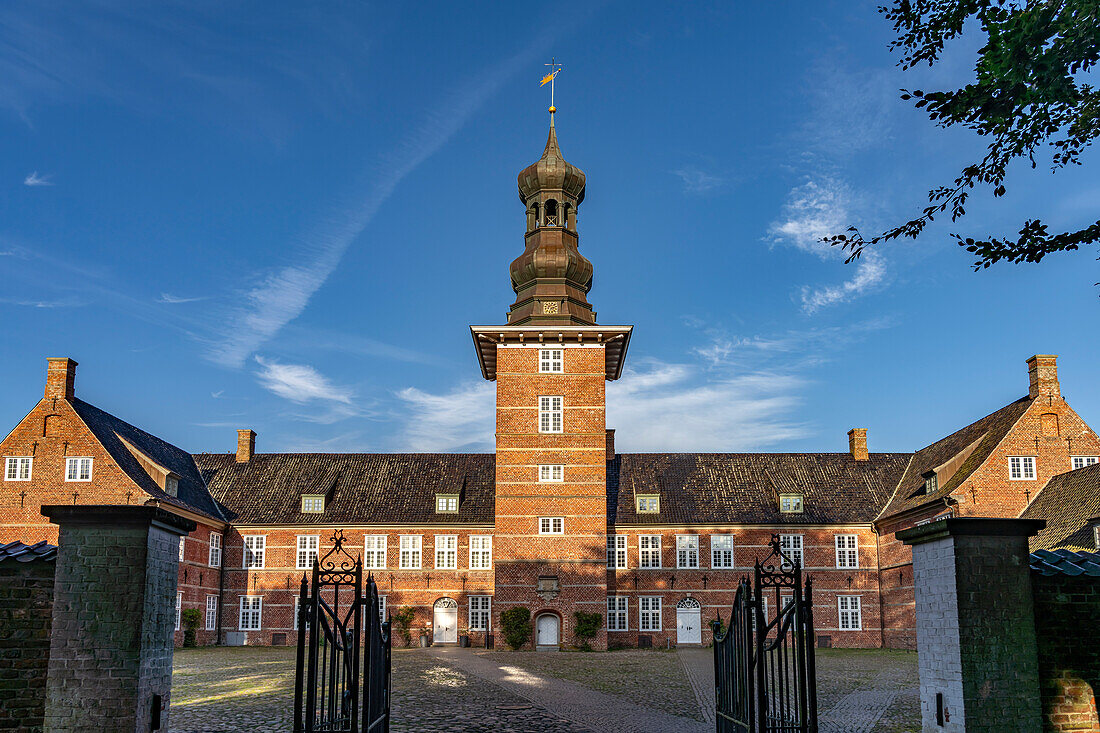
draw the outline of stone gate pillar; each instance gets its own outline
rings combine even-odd
[[[1045,521],[983,518],[949,518],[896,533],[898,539],[912,546],[916,605],[917,644],[923,731],[1029,733],[1042,730],[1036,640],[1029,560],[1028,539],[1044,527]]]
[[[148,506],[42,506],[42,514],[60,526],[44,722],[46,732],[121,731],[140,733],[157,729],[166,730],[172,666],[179,537],[195,529],[195,523],[159,508]]]

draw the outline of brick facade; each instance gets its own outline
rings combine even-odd
[[[0,634],[0,701],[0,730],[28,733],[42,733],[45,704],[45,686],[49,654],[53,601],[55,566],[55,556],[28,561],[8,559],[0,552]]]
[[[1059,733],[1100,733],[1100,719],[1097,714],[1096,693],[1100,688],[1100,646],[1096,637],[1100,624],[1100,578],[1090,575],[1075,576],[1061,575],[1046,576],[1033,573],[1032,577],[1038,646],[1038,664],[1041,686],[1044,731]]]

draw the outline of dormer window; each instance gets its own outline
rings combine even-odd
[[[436,513],[457,513],[459,497],[457,494],[436,494]]]
[[[659,495],[638,495],[636,498],[637,513],[659,513],[660,510]]]
[[[930,494],[935,493],[938,489],[938,479],[935,471],[930,471],[924,474],[923,473],[924,485],[924,494]]]
[[[803,494],[780,494],[780,513],[803,513]]]
[[[325,499],[323,495],[303,495],[301,499],[301,513],[324,513]]]
[[[165,477],[165,492],[171,496],[175,497],[178,496],[178,477],[173,475],[169,475]]]

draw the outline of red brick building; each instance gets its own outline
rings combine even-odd
[[[621,377],[633,327],[599,324],[587,299],[594,266],[580,254],[575,212],[585,198],[585,173],[563,160],[552,119],[544,154],[519,175],[519,191],[526,213],[525,249],[509,268],[516,299],[504,324],[470,327],[482,375],[497,384],[496,445],[494,454],[257,454],[255,432],[240,430],[235,453],[191,455],[75,397],[75,361],[50,358],[45,396],[1,443],[5,478],[0,485],[0,542],[56,540],[56,529],[38,513],[42,504],[155,503],[191,518],[200,526],[183,541],[179,582],[181,607],[203,612],[200,643],[286,644],[295,641],[295,596],[303,572],[339,529],[376,579],[388,611],[412,607],[414,635],[427,634],[438,643],[455,643],[463,634],[478,646],[500,631],[500,612],[521,605],[532,613],[535,646],[553,647],[574,642],[575,612],[601,613],[605,621],[593,647],[708,643],[708,621],[728,612],[736,583],[764,555],[773,533],[813,577],[818,644],[850,647],[915,646],[911,553],[893,533],[944,514],[1002,517],[1037,511],[1042,487],[1077,486],[1076,475],[1100,457],[1100,440],[1060,395],[1055,356],[1029,358],[1029,394],[914,453],[870,453],[865,429],[852,429],[845,453],[618,454],[605,419],[605,382]]]

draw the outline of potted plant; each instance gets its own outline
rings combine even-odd
[[[431,622],[425,622],[424,627],[421,632],[419,639],[420,639],[420,647],[425,648],[431,646]]]

